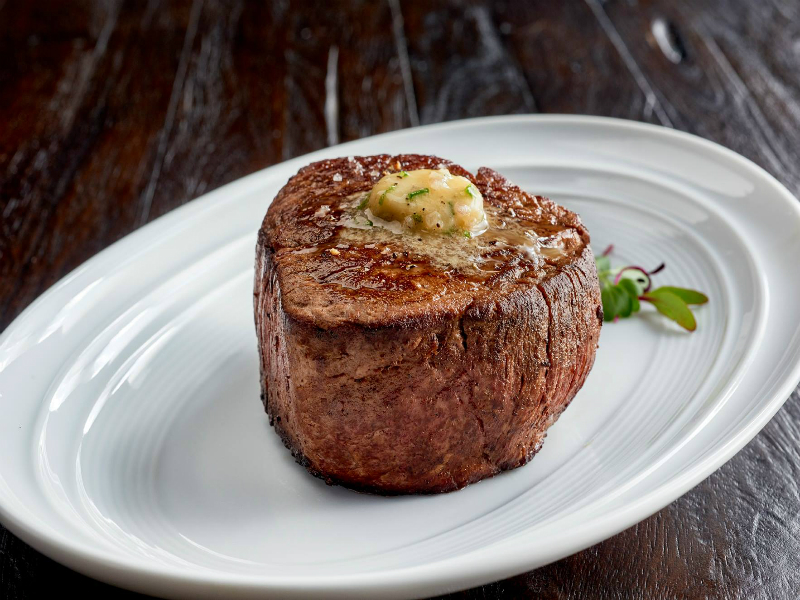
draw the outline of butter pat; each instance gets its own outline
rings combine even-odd
[[[488,226],[483,206],[483,197],[475,185],[464,177],[452,175],[447,169],[420,169],[406,172],[402,171],[384,176],[372,189],[368,198],[368,210],[376,217],[385,221],[400,223],[405,231],[422,232],[458,235],[468,238],[483,232]]]

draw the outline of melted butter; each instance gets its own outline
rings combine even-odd
[[[416,233],[423,232],[433,234],[459,235],[463,238],[471,238],[484,232],[488,226],[481,193],[471,181],[464,177],[452,175],[448,169],[422,169],[388,174],[378,181],[367,197],[367,209],[371,220],[379,219],[384,227],[395,231],[404,230]]]
[[[342,215],[338,222],[337,242],[356,246],[381,248],[383,254],[404,254],[420,257],[444,272],[456,271],[482,279],[490,276],[515,257],[524,260],[531,267],[539,267],[545,262],[557,260],[565,255],[564,240],[558,233],[543,237],[538,235],[531,224],[501,213],[500,209],[488,204],[484,216],[487,225],[481,235],[467,238],[461,233],[440,234],[423,231],[410,231],[397,221],[383,219],[375,215],[365,201],[369,198],[359,194],[345,199],[342,205]]]

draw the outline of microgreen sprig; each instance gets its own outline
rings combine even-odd
[[[663,286],[653,289],[651,277],[665,268],[664,263],[649,271],[636,265],[612,268],[609,256],[613,251],[613,246],[609,246],[596,260],[597,271],[601,289],[601,297],[605,321],[615,321],[620,318],[626,318],[640,311],[642,301],[648,302],[654,306],[659,313],[672,320],[688,331],[694,331],[697,326],[695,318],[689,306],[705,304],[710,299],[704,294],[694,290],[672,286]]]

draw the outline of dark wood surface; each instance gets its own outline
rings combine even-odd
[[[797,195],[800,183],[800,4],[795,0],[595,0],[413,3],[405,0],[298,2],[60,1],[0,0],[0,331],[45,289],[104,247],[147,222],[212,189],[266,166],[334,143],[419,124],[492,114],[551,112],[607,115],[656,123],[696,133],[736,150],[767,169]],[[765,429],[730,462],[682,498],[642,523],[585,551],[528,574],[452,596],[458,598],[800,598],[800,399],[796,393]],[[40,598],[54,588],[113,598],[138,597],[80,576],[42,556],[0,527],[0,598]]]

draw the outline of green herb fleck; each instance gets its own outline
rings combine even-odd
[[[368,219],[366,219],[367,223],[370,227],[374,226],[374,225],[372,221]]]
[[[397,184],[393,184],[390,186],[380,195],[379,200],[379,205],[382,205],[385,199],[387,193],[393,190],[397,187]]]
[[[473,184],[468,184],[470,185],[466,186],[465,191],[468,195],[474,199],[478,199],[478,194],[477,190]]]
[[[413,213],[412,216],[413,220],[418,223],[421,223],[423,219],[422,216],[416,213]]]
[[[401,178],[405,178],[409,176],[409,175],[406,171],[402,170],[399,173],[399,174]]]
[[[455,216],[455,211],[454,207],[453,202],[448,202],[449,208],[450,206],[451,215]]]
[[[367,195],[357,207],[358,210],[363,210],[368,205],[369,201],[369,195]]]
[[[407,199],[412,201],[415,197],[420,195],[429,193],[429,189],[427,187],[425,188],[421,188],[423,189],[413,191],[407,194]]]
[[[463,234],[465,238],[470,239],[472,237],[470,232],[468,231],[464,231]]]

